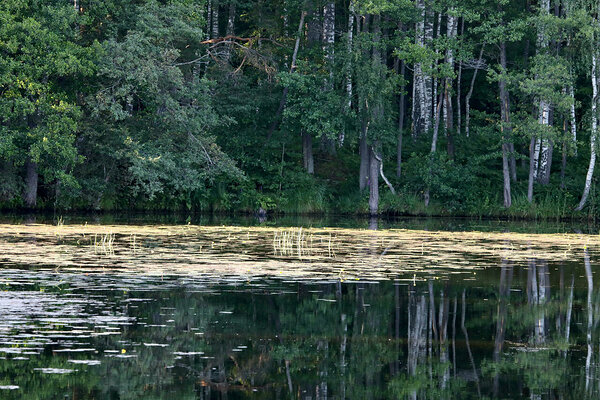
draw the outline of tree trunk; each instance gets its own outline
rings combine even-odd
[[[553,148],[553,142],[547,138],[542,141],[542,146],[540,166],[539,179],[539,183],[542,185],[548,185],[550,180],[550,176],[552,160]]]
[[[485,44],[483,44],[480,51],[478,61],[473,74],[470,85],[469,91],[466,96],[465,103],[466,110],[465,115],[465,133],[468,138],[470,134],[470,101],[473,94],[475,84],[479,69],[482,63],[484,54]]]
[[[462,68],[463,70],[462,62],[459,62],[458,74],[457,81],[457,92],[456,96],[457,102],[457,122],[456,131],[459,135],[462,131],[462,102],[461,98],[462,88]],[[464,16],[461,20],[461,27],[460,38],[461,44],[464,39],[464,27],[465,23]]]
[[[207,16],[206,20],[207,28],[207,33],[210,39],[213,39],[212,32],[212,0],[208,0],[207,3]]]
[[[325,84],[325,91],[333,91],[334,87],[334,62],[335,30],[335,2],[329,0],[323,8],[323,35],[322,40],[326,63],[329,73],[329,77]],[[329,154],[334,155],[336,154],[336,143],[335,132],[329,132],[329,134],[322,137],[324,145],[329,153]]]
[[[355,17],[354,0],[350,0],[349,9],[347,41],[346,54],[347,59],[346,64],[346,93],[347,97],[346,108],[346,113],[349,113],[352,108],[353,89],[352,78],[352,60],[351,60],[353,49],[354,21]],[[345,129],[342,129],[338,138],[339,146],[341,147],[345,140]]]
[[[302,134],[303,153],[304,165],[305,170],[310,174],[314,174],[314,162],[313,151],[312,136],[304,131]]]
[[[514,144],[511,139],[509,145],[510,157],[509,161],[510,161],[509,167],[510,165],[510,172],[512,181],[515,182],[517,181],[516,161],[515,154],[515,149]]]
[[[530,157],[529,173],[528,182],[528,192],[527,196],[529,204],[533,201],[533,187],[536,176],[535,172],[537,168],[536,166],[537,162],[537,154],[539,154],[539,145],[538,147],[539,140],[532,136],[530,143],[529,149]]]
[[[216,38],[220,37],[219,32],[219,0],[212,0],[212,38]]]
[[[379,181],[380,167],[378,159],[375,148],[376,144],[374,144],[370,149],[369,176],[369,211],[372,216],[378,214],[379,196]]]
[[[552,145],[548,138],[543,138],[540,145],[541,149],[539,168],[539,171],[536,171],[538,182],[543,185],[548,185],[550,176],[552,157]],[[551,126],[551,112],[552,105],[547,100],[542,99],[539,106],[540,112],[539,119],[539,123],[545,126]],[[549,43],[546,33],[543,27],[538,30],[538,53],[547,51]],[[540,5],[541,11],[545,14],[550,15],[550,0],[541,0]]]
[[[405,109],[405,86],[402,82],[401,91],[399,101],[399,107],[398,114],[399,112],[398,127],[397,152],[397,166],[396,173],[397,177],[401,177],[402,167],[402,156],[403,134],[404,129]],[[404,61],[400,61],[400,74],[402,81],[404,82],[405,74],[405,65]]]
[[[566,126],[566,122],[565,120],[564,127],[565,138],[563,138],[562,149],[562,158],[561,163],[560,182],[561,180],[560,187],[561,189],[565,189],[565,177],[567,162],[567,151]]]
[[[234,36],[235,32],[235,23],[236,7],[236,3],[232,0],[229,5],[228,18],[226,33],[227,36]],[[233,47],[231,46],[234,46],[230,44],[227,48],[227,59],[230,59]]]
[[[414,67],[414,87],[413,91],[415,94],[413,97],[413,137],[422,133],[427,132],[431,129],[433,100],[433,89],[432,85],[433,81],[430,75],[424,73],[424,70],[429,70],[428,66],[418,62]],[[428,9],[426,13],[425,0],[415,0],[419,18],[416,24],[416,44],[424,49],[433,39],[433,18],[432,14]]]
[[[229,9],[228,20],[227,26],[226,35],[231,36],[233,36],[235,31],[234,27],[235,27],[236,4],[233,0],[232,0],[229,5]]]
[[[512,204],[511,191],[511,185],[509,159],[510,148],[509,143],[510,137],[512,132],[512,128],[510,120],[510,110],[509,95],[506,86],[506,80],[505,75],[507,71],[506,49],[506,45],[503,40],[500,44],[500,60],[502,71],[502,75],[499,82],[501,116],[502,150],[503,180],[503,188],[504,208],[510,208]]]
[[[329,1],[325,6],[323,10],[323,39],[325,56],[329,69],[329,76],[328,89],[333,90],[334,58],[335,32],[335,2]]]
[[[452,142],[451,136],[454,125],[454,113],[452,101],[452,91],[453,83],[452,78],[445,78],[445,104],[444,119],[446,132],[449,138],[448,143]],[[453,7],[448,10],[447,23],[447,37],[450,42],[455,41],[457,34],[458,18],[452,14],[456,11]],[[449,66],[449,70],[454,71],[455,65],[454,50],[451,48],[446,51],[446,62]],[[453,158],[454,149],[451,150],[449,145],[448,151],[450,157]]]
[[[25,163],[26,171],[26,177],[25,182],[26,184],[24,197],[26,208],[35,208],[37,200],[38,178],[38,168],[37,164],[29,160]]]
[[[571,99],[570,110],[570,125],[572,138],[572,142],[574,150],[574,154],[577,155],[577,127],[576,118],[575,101],[574,90],[573,86],[569,86],[568,93]]]
[[[590,160],[586,177],[585,185],[582,197],[580,202],[576,209],[577,211],[581,211],[585,205],[590,191],[595,166],[596,156],[596,145],[598,129],[598,72],[597,68],[598,58],[599,57],[596,45],[593,49],[592,60],[592,69],[591,73],[593,96],[591,106],[591,111],[592,121],[590,143],[591,151]]]
[[[367,127],[366,122],[363,121],[363,125],[361,131],[360,144],[359,148],[360,156],[359,186],[359,187],[362,192],[366,187],[369,180],[369,172],[370,156],[369,147],[367,141]]]
[[[304,10],[301,14],[301,16],[296,38],[295,45],[292,57],[292,63],[290,69],[290,73],[293,73],[296,69],[297,65],[296,65],[300,42],[303,30],[306,13]],[[270,127],[268,133],[267,138],[270,139],[273,133],[277,129],[279,122],[279,118],[284,110],[287,99],[289,88],[285,87],[283,91],[282,97],[273,122]]]

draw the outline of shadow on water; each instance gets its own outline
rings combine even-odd
[[[72,225],[1,225],[0,234],[0,397],[5,399],[359,399],[597,398],[600,393],[600,292],[594,274],[600,239],[584,235],[536,235],[328,229],[158,226],[153,227]]]

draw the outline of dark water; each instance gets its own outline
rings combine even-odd
[[[108,268],[116,260],[105,254],[100,258],[107,268],[85,269],[40,266],[38,261],[14,263],[12,256],[0,255],[0,370],[0,399],[358,399],[517,398],[548,399],[597,398],[600,393],[600,293],[594,272],[597,268],[596,248],[577,249],[569,259],[533,257],[525,260],[475,259],[463,254],[451,259],[462,264],[461,270],[445,265],[432,269],[430,258],[423,257],[423,268],[429,272],[422,276],[412,271],[395,270],[378,280],[344,280],[333,277],[294,278],[285,274],[221,275],[182,269],[178,272],[151,274]],[[373,262],[392,263],[382,251],[365,262],[365,271]],[[287,257],[285,266],[291,271],[301,262]],[[0,242],[18,243],[20,239],[0,235]],[[260,258],[254,256],[244,259],[249,266]],[[144,255],[137,254],[136,262],[144,263]],[[261,259],[277,259],[271,253]]]

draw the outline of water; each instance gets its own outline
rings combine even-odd
[[[503,233],[288,228],[175,225],[0,225],[0,399],[284,399],[581,398],[596,398],[600,392],[600,296],[596,274],[600,237],[582,234],[534,235]]]

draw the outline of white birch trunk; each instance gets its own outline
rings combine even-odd
[[[585,205],[591,188],[591,183],[594,171],[596,158],[596,146],[598,126],[598,75],[597,66],[599,54],[598,53],[597,47],[594,47],[592,58],[592,69],[591,73],[593,94],[591,109],[592,121],[590,142],[591,150],[590,162],[588,168],[583,194],[580,202],[576,210],[581,211]]]
[[[413,138],[430,128],[426,125],[428,118],[426,118],[427,110],[426,84],[423,72],[423,63],[417,63],[414,67],[413,92]],[[419,46],[425,48],[425,20],[426,16],[424,0],[415,0],[416,7],[418,11],[418,19],[415,28],[415,43]]]
[[[534,174],[538,181],[543,184],[548,184],[551,166],[551,145],[548,139],[544,138],[541,142],[541,150],[539,167]],[[546,126],[550,126],[550,114],[551,104],[543,99],[540,102],[540,114],[539,118],[542,125]],[[538,54],[540,51],[545,52],[548,47],[548,39],[544,28],[538,29]],[[540,4],[541,12],[546,15],[550,15],[550,0],[541,0]],[[536,162],[536,167],[538,166]]]
[[[208,37],[212,39],[212,25],[211,21],[212,15],[212,0],[208,0],[207,3],[207,12],[206,25],[207,33]]]
[[[354,2],[355,1],[351,0],[349,6],[348,30],[347,53],[347,59],[346,82],[347,104],[349,110],[352,106],[353,87],[352,82],[352,62],[351,58],[353,47],[353,36],[355,12]]]
[[[212,38],[218,38],[219,36],[219,0],[212,0]]]
[[[577,126],[576,117],[575,102],[574,89],[572,85],[568,87],[568,93],[571,99],[570,112],[570,127],[571,131],[572,139],[575,155],[577,155]]]
[[[227,36],[233,36],[235,32],[235,20],[236,6],[235,2],[232,1],[229,6],[229,12],[226,33]]]

